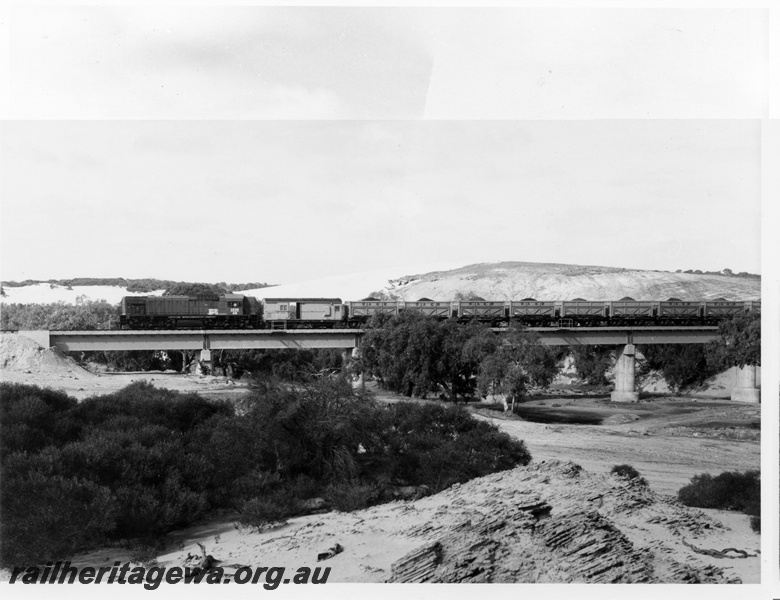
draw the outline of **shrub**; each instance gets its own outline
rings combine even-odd
[[[204,514],[207,507],[207,502],[204,494],[194,492],[182,483],[180,478],[176,473],[172,473],[159,485],[155,486],[138,484],[118,487],[115,493],[117,504],[116,536],[123,539],[138,538],[157,538],[174,529],[191,523]]]
[[[63,394],[30,386],[2,385],[2,493],[3,563],[14,560],[41,562],[80,550],[108,538],[159,537],[173,528],[189,524],[210,507],[209,486],[215,483],[201,448],[193,443],[193,431],[234,412],[227,404],[212,403],[194,395],[186,396],[138,383],[110,396],[90,399],[80,404]]]
[[[296,498],[291,498],[288,490],[281,488],[260,496],[244,501],[240,507],[238,520],[241,525],[257,528],[267,524],[282,521],[292,516],[300,510],[301,504]]]
[[[437,492],[455,483],[463,482],[476,477],[526,464],[532,459],[522,441],[514,440],[491,424],[476,420],[464,408],[431,404],[397,403],[389,406],[391,431],[389,439],[389,450],[392,462],[392,477],[407,484],[416,485],[427,485],[433,492]]]
[[[359,471],[358,449],[363,448],[365,454],[371,455],[382,450],[380,443],[384,420],[382,409],[366,396],[354,392],[347,381],[325,379],[293,387],[270,384],[258,385],[243,406],[254,433],[264,445],[257,449],[264,469],[278,472],[286,479],[304,475],[324,482],[349,480],[356,477]]]
[[[725,472],[713,477],[709,474],[703,474],[694,476],[689,484],[678,491],[678,498],[684,505],[704,508],[711,508],[740,511],[751,516],[751,525],[756,531],[760,530],[760,475],[758,471],[748,471],[744,473],[736,472]]]
[[[750,516],[750,521],[751,529],[756,532],[761,532],[760,498],[755,498],[747,503],[743,511],[746,514]]]
[[[4,565],[33,565],[45,560],[55,560],[66,557],[100,542],[114,527],[115,508],[109,490],[90,481],[58,475],[47,475],[34,471],[25,475],[3,476],[0,482],[2,509],[2,534],[0,538],[0,559]]]
[[[22,384],[0,383],[0,423],[2,423],[2,443],[0,455],[3,459],[15,451],[36,452],[51,444],[60,444],[76,439],[81,428],[73,415],[78,402],[62,392]]]
[[[690,484],[678,490],[678,499],[686,505],[707,508],[715,508],[729,510],[742,510],[753,500],[759,497],[760,485],[759,471],[749,471],[745,473],[733,472],[725,472],[713,478],[710,474],[703,474],[692,477]]]
[[[366,507],[375,502],[379,497],[379,490],[375,484],[367,483],[362,483],[356,480],[342,482],[331,484],[325,490],[324,496],[331,503],[335,509],[343,512],[347,512],[361,509]]]
[[[78,405],[77,412],[79,419],[92,425],[102,424],[114,415],[135,416],[147,424],[154,424],[181,432],[192,429],[216,415],[233,415],[233,408],[225,402],[217,402],[205,399],[196,394],[183,394],[165,389],[157,388],[150,383],[141,381],[132,383],[118,392],[85,400]]]
[[[611,474],[630,480],[635,480],[641,484],[646,485],[647,481],[640,474],[635,468],[627,464],[623,464],[612,466]]]
[[[172,529],[187,526],[213,508],[238,508],[240,523],[251,526],[282,520],[303,510],[307,499],[324,496],[337,510],[356,510],[393,495],[384,492],[395,485],[427,485],[431,491],[531,461],[524,445],[458,407],[408,404],[380,405],[341,379],[324,378],[301,384],[268,383],[257,386],[237,410],[228,405],[136,383],[116,393],[78,403],[66,396],[31,386],[4,386],[2,409],[2,550],[0,558],[4,564],[22,561],[29,564],[55,559],[109,540],[134,540],[153,545]]]

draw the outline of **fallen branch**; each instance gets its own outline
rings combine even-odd
[[[683,538],[682,540],[683,544],[699,554],[711,556],[717,558],[732,558],[730,559],[755,557],[759,554],[750,554],[746,551],[733,548],[726,548],[720,551],[712,549],[705,549],[699,548],[689,543]],[[729,553],[736,553],[737,556],[730,555]]]

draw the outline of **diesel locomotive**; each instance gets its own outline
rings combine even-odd
[[[541,301],[531,298],[515,301],[435,301],[425,298],[415,301],[380,300],[372,298],[344,302],[339,298],[256,298],[238,294],[192,296],[131,296],[123,298],[120,305],[119,328],[124,329],[262,329],[337,328],[360,328],[377,314],[397,315],[405,311],[413,311],[440,319],[456,319],[461,322],[476,321],[498,327],[514,323],[535,327],[715,325],[726,319],[749,312],[760,312],[760,301],[729,301],[722,299],[703,301],[683,301],[674,298],[664,301],[642,301],[627,297],[614,301],[589,301],[582,299]]]

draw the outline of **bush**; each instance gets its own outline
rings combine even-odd
[[[300,510],[301,505],[297,498],[291,497],[288,490],[281,488],[260,496],[244,501],[240,507],[238,520],[241,525],[252,527],[260,527],[267,524],[282,521],[292,516]]]
[[[630,480],[635,480],[641,484],[646,485],[647,481],[640,474],[635,468],[627,464],[623,464],[612,466],[611,474]]]
[[[625,478],[631,479],[640,477],[639,472],[635,468],[631,466],[626,464],[616,465],[612,468],[611,473]]]
[[[1,449],[0,456],[3,460],[13,452],[36,452],[51,444],[60,444],[76,439],[81,429],[73,414],[78,402],[62,392],[22,384],[0,383],[0,422],[2,426]]]
[[[758,471],[750,471],[745,473],[733,472],[725,472],[713,478],[710,474],[696,475],[691,479],[691,483],[679,490],[678,495],[679,500],[687,505],[705,508],[715,508],[727,510],[743,510],[749,502],[757,497],[760,490],[760,481]]]
[[[366,396],[353,391],[351,385],[343,380],[323,380],[293,387],[267,383],[256,386],[242,407],[251,423],[252,430],[261,442],[258,459],[265,470],[277,472],[286,480],[302,475],[324,482],[349,480],[357,476],[359,471],[359,447],[369,456],[382,451],[380,444],[384,420],[382,409]]]
[[[494,425],[474,419],[464,408],[432,404],[397,403],[389,406],[391,434],[388,441],[392,465],[391,477],[408,485],[426,485],[435,493],[452,485],[494,472],[528,464],[532,458],[523,443],[498,430]]]
[[[0,561],[5,565],[34,565],[46,560],[57,560],[101,542],[114,526],[115,507],[108,489],[86,480],[58,475],[48,475],[35,471],[24,475],[4,476],[0,480],[0,501],[2,505],[2,530],[0,552]]]
[[[233,415],[233,409],[228,403],[208,400],[196,394],[183,394],[165,389],[157,388],[147,382],[135,382],[115,393],[88,399],[79,404],[76,411],[79,419],[91,425],[103,426],[111,417],[119,415],[136,417],[149,425],[157,425],[179,432],[188,431],[217,415]]]
[[[375,484],[368,483],[362,483],[356,480],[352,480],[331,485],[326,488],[324,495],[336,510],[346,512],[362,509],[377,501],[379,497],[379,490]]]
[[[751,525],[755,531],[760,531],[760,475],[758,471],[749,471],[744,473],[736,472],[725,472],[713,478],[710,474],[696,475],[691,479],[691,483],[679,490],[678,498],[684,505],[704,508],[710,508],[739,511],[751,516]]]
[[[307,498],[322,497],[338,510],[356,510],[393,496],[390,489],[398,485],[428,486],[431,491],[531,461],[525,446],[486,422],[478,421],[462,408],[404,403],[382,406],[341,379],[324,378],[301,384],[266,383],[257,386],[236,411],[231,405],[135,383],[117,393],[77,402],[62,394],[29,386],[2,385],[2,532],[0,558],[3,564],[36,563],[60,558],[109,540],[136,540],[152,546],[171,530],[189,525],[215,508],[238,509],[240,522],[251,527],[285,519],[304,510]]]
[[[194,431],[234,412],[227,404],[209,402],[195,395],[186,396],[137,383],[113,395],[89,399],[80,404],[63,394],[30,386],[3,384],[0,390],[2,394],[2,515],[2,562],[50,560],[86,548],[107,538],[159,537],[171,529],[186,525],[201,516],[210,505],[209,486],[214,483]]]

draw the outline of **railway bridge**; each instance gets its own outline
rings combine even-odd
[[[34,340],[43,347],[55,347],[63,352],[127,350],[188,350],[196,352],[197,360],[209,364],[213,350],[334,348],[352,351],[353,356],[357,355],[364,329],[288,329],[283,330],[121,330],[69,331],[20,331],[19,334]],[[613,401],[633,402],[638,400],[635,384],[635,346],[647,344],[697,344],[706,343],[717,338],[717,326],[653,326],[627,327],[578,327],[566,328],[548,327],[528,328],[540,335],[541,342],[546,345],[611,345],[616,347],[617,359],[614,390],[611,397]],[[737,372],[737,379],[731,400],[743,402],[759,402],[759,391],[756,386],[756,367],[745,367]],[[504,329],[494,328],[499,333]]]

